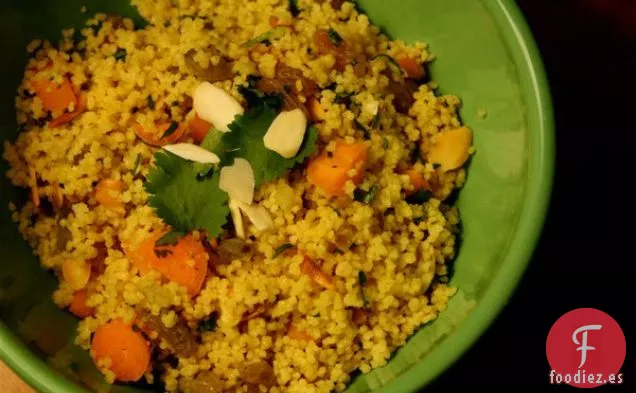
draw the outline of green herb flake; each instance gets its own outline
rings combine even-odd
[[[370,59],[370,61],[373,61],[377,59],[383,59],[387,61],[393,72],[398,73],[402,76],[404,72],[403,70],[399,64],[392,56],[385,54],[381,54],[375,56]]]
[[[180,238],[181,238],[186,235],[185,234],[184,232],[174,231],[170,231],[164,235],[154,243],[156,247],[165,246],[172,246],[177,244]]]
[[[201,333],[209,332],[213,332],[216,330],[217,324],[217,319],[216,315],[212,314],[208,319],[201,321],[198,328]]]
[[[295,247],[293,244],[287,243],[280,246],[275,250],[273,255],[272,258],[276,258],[281,255],[287,250],[295,248]]]
[[[422,188],[410,196],[406,198],[406,202],[410,204],[423,204],[427,202],[431,199],[433,195],[432,192],[426,189]]]
[[[311,316],[314,318],[320,318],[321,314],[320,313],[316,313]]]
[[[136,158],[132,171],[133,176],[135,176],[138,174],[140,167],[142,159],[141,154],[137,154]]]
[[[301,11],[298,6],[298,0],[289,0],[289,10],[291,14],[293,17],[297,17],[300,13]]]
[[[120,61],[125,62],[127,57],[127,50],[124,48],[120,48],[114,53],[113,57],[117,60],[116,61],[122,60]]]
[[[197,174],[197,178],[200,179],[208,177],[213,173],[215,166],[214,164],[210,164],[197,162],[193,162],[194,169]]]
[[[375,184],[367,191],[363,190],[359,188],[354,191],[354,200],[363,203],[368,204],[372,202],[375,198],[377,194],[378,188]]]
[[[380,124],[381,115],[380,117],[380,112],[378,109],[378,111],[374,116],[371,121],[370,126],[372,128],[377,128]]]
[[[339,104],[343,104],[348,105],[351,101],[351,97],[356,94],[352,92],[345,92],[343,93],[337,93],[334,100],[334,103]]]
[[[440,168],[441,168],[441,164],[439,163],[433,163],[432,166],[434,170],[436,170]]]
[[[387,150],[390,146],[390,142],[389,142],[388,138],[385,137],[383,140],[383,149]]]
[[[156,104],[154,100],[151,95],[148,95],[147,98],[147,105],[150,110],[154,110],[156,108]]]
[[[172,121],[169,127],[164,133],[161,138],[162,139],[166,138],[173,134],[174,132],[178,130],[179,126],[179,123],[174,121]]]
[[[358,273],[358,279],[360,287],[360,293],[361,297],[363,300],[364,308],[368,308],[369,306],[369,301],[365,293],[364,288],[367,282],[367,276],[365,272],[361,270]]]
[[[329,28],[328,32],[328,36],[331,42],[337,47],[338,47],[342,44],[344,40],[343,39],[339,34],[339,33],[332,28]]]
[[[263,43],[267,45],[271,44],[271,40],[278,40],[282,38],[286,34],[289,32],[289,28],[285,26],[278,26],[273,29],[266,32],[260,35],[241,44],[241,47],[246,48],[250,48],[260,43]]]
[[[356,119],[355,121],[354,119],[354,124],[355,128],[363,133],[363,136],[365,140],[370,140],[371,138],[370,130]]]

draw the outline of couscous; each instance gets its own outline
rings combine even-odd
[[[425,66],[433,59],[424,43],[409,44],[386,37],[352,2],[341,0],[132,0],[148,25],[135,27],[130,19],[110,15],[95,14],[81,31],[65,31],[61,43],[35,41],[27,48],[32,55],[16,98],[19,137],[3,146],[12,184],[30,191],[24,203],[10,206],[15,221],[44,267],[58,275],[59,286],[52,296],[56,304],[79,318],[76,344],[84,348],[109,383],[148,383],[161,385],[166,392],[328,392],[345,390],[354,370],[364,373],[387,364],[390,355],[422,325],[437,318],[456,291],[448,283],[448,267],[454,258],[460,218],[449,197],[466,181],[465,165],[473,151],[471,130],[459,122],[457,96],[439,96]]]

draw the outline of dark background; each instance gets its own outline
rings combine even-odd
[[[627,341],[627,354],[623,369],[625,385],[601,386],[600,391],[635,391],[636,372],[630,372],[630,362],[633,366],[634,314],[636,308],[631,301],[636,299],[632,290],[636,271],[634,217],[634,164],[636,156],[634,114],[636,110],[636,0],[518,0],[541,51],[551,87],[556,119],[557,156],[555,181],[549,214],[542,238],[520,287],[492,327],[463,358],[424,391],[440,392],[459,385],[533,385],[541,390],[572,391],[577,388],[549,385],[549,367],[545,353],[546,338],[553,323],[566,312],[583,307],[597,308],[609,314],[621,325]]]

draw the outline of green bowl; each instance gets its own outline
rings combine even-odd
[[[421,329],[393,357],[388,366],[354,378],[347,392],[413,392],[419,390],[454,363],[485,331],[509,299],[529,261],[543,225],[552,186],[554,151],[553,119],[548,87],[538,51],[520,11],[512,0],[402,0],[389,3],[382,0],[360,0],[361,8],[392,37],[407,41],[420,40],[427,42],[437,58],[431,69],[432,78],[440,84],[440,92],[458,95],[464,101],[460,114],[464,122],[473,129],[477,153],[471,160],[467,182],[457,201],[463,221],[461,244],[451,283],[460,290],[439,319]],[[49,297],[56,284],[54,277],[40,269],[27,244],[20,238],[6,206],[18,193],[2,175],[0,188],[0,357],[38,391],[61,393],[108,390],[85,353],[73,345],[74,317],[55,308]],[[40,37],[57,40],[63,28],[80,26],[85,18],[95,12],[117,12],[143,23],[125,0],[0,0],[0,51],[5,57],[0,63],[0,131],[3,139],[13,139],[17,134],[12,100],[26,60],[25,44],[33,38]],[[141,391],[139,387],[115,387],[115,391]],[[0,170],[4,173],[8,167],[2,159]],[[88,6],[88,14],[79,12],[82,5]],[[37,346],[47,348],[50,356],[45,355]]]

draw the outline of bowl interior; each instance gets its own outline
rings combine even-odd
[[[393,38],[408,41],[420,40],[430,44],[429,50],[437,57],[430,70],[433,79],[439,83],[439,93],[459,95],[463,103],[460,114],[464,123],[473,129],[477,152],[470,162],[467,183],[457,197],[463,228],[458,257],[454,263],[451,283],[460,290],[439,319],[419,330],[404,347],[396,352],[388,366],[354,378],[347,392],[390,391],[414,391],[429,382],[453,362],[478,338],[505,303],[524,270],[542,225],[551,186],[552,164],[552,122],[549,98],[538,54],[514,1],[404,0],[389,3],[381,0],[359,0],[361,8]],[[21,238],[7,208],[8,201],[19,200],[21,191],[12,188],[5,176],[6,162],[0,161],[0,278],[0,355],[25,379],[43,392],[81,392],[78,381],[92,391],[108,391],[86,353],[73,345],[74,317],[55,308],[50,298],[56,279],[40,268],[28,245]],[[96,12],[115,12],[132,18],[140,25],[144,24],[126,0],[1,0],[0,47],[6,58],[0,64],[0,139],[14,139],[17,133],[13,107],[14,94],[27,57],[25,46],[32,38],[47,38],[56,42],[63,28],[79,27],[88,16]],[[141,390],[134,387],[116,387],[116,391]],[[79,11],[83,5],[89,10],[85,15]]]

